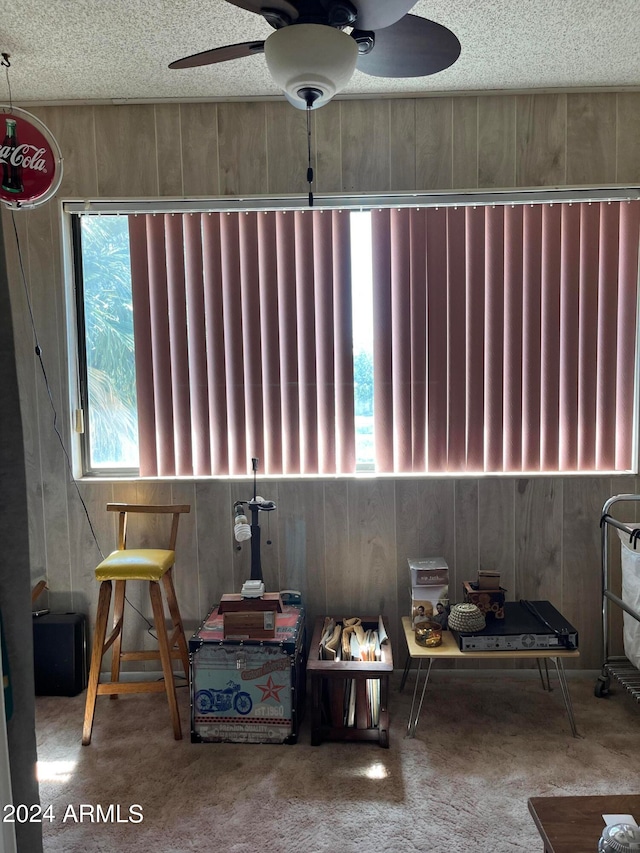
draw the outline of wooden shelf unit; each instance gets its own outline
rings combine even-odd
[[[311,681],[312,708],[311,713],[311,745],[319,745],[323,740],[342,741],[368,741],[377,742],[386,749],[389,745],[389,714],[388,710],[389,676],[393,671],[393,662],[391,646],[389,639],[382,647],[382,659],[378,661],[328,661],[319,658],[319,649],[325,617],[321,616],[316,618],[307,668]],[[330,688],[330,682],[356,679],[356,726],[332,726],[322,719],[323,693],[323,686]],[[380,705],[378,725],[371,727],[366,725],[366,706],[363,713],[363,703],[366,699],[366,679],[378,678],[380,682]],[[364,628],[377,628],[380,617],[362,617],[362,623]],[[333,617],[336,622],[342,622],[344,617]]]

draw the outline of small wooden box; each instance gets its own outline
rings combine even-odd
[[[225,639],[275,639],[276,623],[276,611],[272,610],[255,611],[232,611],[223,614],[223,635]]]
[[[482,590],[489,590],[494,591],[500,589],[500,573],[496,571],[478,571],[477,589]]]
[[[465,581],[463,584],[464,602],[475,604],[482,611],[486,618],[504,619],[504,606],[506,589],[502,588],[492,590],[484,589],[479,589],[472,582]]]

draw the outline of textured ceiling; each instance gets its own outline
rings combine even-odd
[[[169,62],[183,56],[227,44],[265,38],[273,31],[261,17],[220,0],[0,0],[0,51],[11,54],[9,74],[0,76],[1,100],[8,100],[9,88],[16,103],[69,102],[105,102],[125,100],[208,99],[261,98],[280,94],[268,77],[263,56],[259,55],[212,66],[179,71],[166,68]],[[344,94],[359,95],[456,91],[600,88],[640,88],[640,0],[418,0],[411,13],[434,20],[454,31],[462,44],[461,58],[449,69],[430,77],[396,80],[375,78],[356,72]]]

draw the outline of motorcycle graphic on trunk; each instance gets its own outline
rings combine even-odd
[[[230,679],[224,689],[202,689],[197,692],[195,698],[195,705],[197,712],[203,714],[229,711],[233,709],[239,714],[246,715],[250,713],[253,703],[250,694],[242,690],[239,684]]]

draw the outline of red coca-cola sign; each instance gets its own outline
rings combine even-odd
[[[16,108],[0,108],[0,200],[12,208],[31,207],[48,200],[58,189],[62,175],[62,160],[57,143],[44,124],[30,114]]]

